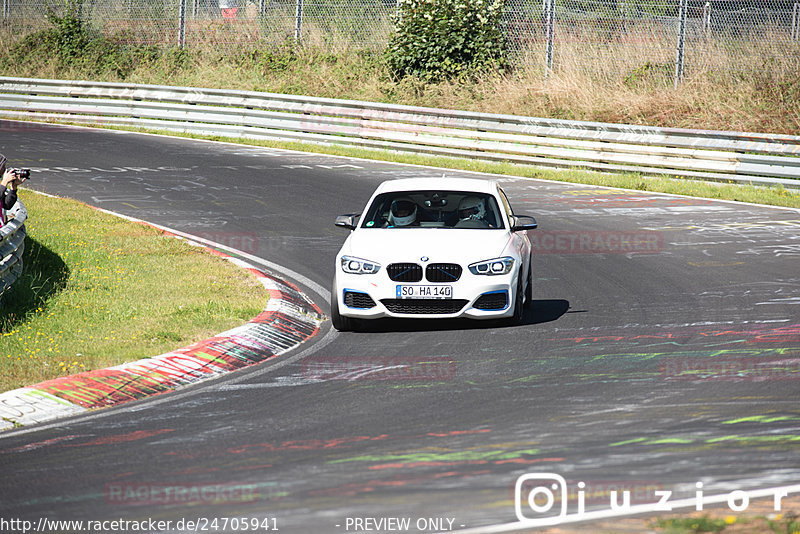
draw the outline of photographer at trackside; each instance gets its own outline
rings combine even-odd
[[[5,211],[11,209],[17,201],[17,188],[25,179],[16,169],[8,169],[3,171],[2,181],[0,183],[0,225],[4,225],[6,221]]]

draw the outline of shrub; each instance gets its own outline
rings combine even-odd
[[[86,76],[96,76],[106,74],[113,74],[123,79],[135,69],[154,64],[162,58],[176,69],[187,63],[184,51],[168,49],[164,52],[160,47],[141,45],[126,45],[123,40],[112,37],[107,37],[91,27],[80,17],[80,2],[73,0],[67,1],[61,15],[48,7],[46,17],[51,27],[28,34],[9,48],[8,55],[0,56],[0,68],[18,71],[20,65],[36,66],[46,64],[55,68],[56,75],[72,76],[76,70]]]
[[[48,11],[47,18],[55,28],[55,31],[51,34],[55,41],[54,43],[62,59],[68,64],[73,62],[80,57],[90,42],[90,38],[87,28],[79,16],[78,11],[78,6],[72,2],[63,16],[59,16],[53,11]]]
[[[79,66],[84,60],[87,50],[95,46],[95,41],[87,26],[81,19],[79,14],[80,6],[77,2],[71,1],[65,4],[64,14],[59,15],[51,8],[47,9],[46,18],[53,27],[32,33],[27,35],[12,47],[11,51],[12,59],[24,63],[38,56],[46,60],[53,59],[57,61],[60,66]]]
[[[482,70],[503,69],[508,66],[505,38],[501,26],[503,0],[400,0],[395,18],[395,30],[387,47],[387,63],[396,79],[412,75],[431,82],[466,74],[472,74]]]

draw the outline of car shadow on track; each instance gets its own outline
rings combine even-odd
[[[526,308],[521,324],[513,325],[501,320],[442,319],[431,320],[419,319],[380,319],[368,321],[360,321],[356,331],[366,333],[411,332],[485,329],[508,328],[518,328],[556,321],[568,311],[570,306],[569,301],[560,299],[550,299],[546,300],[534,300],[532,306]]]

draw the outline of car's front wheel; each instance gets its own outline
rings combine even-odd
[[[334,284],[332,287],[330,302],[331,310],[331,320],[334,328],[339,331],[352,331],[355,327],[355,319],[340,315],[338,301],[338,290]]]
[[[533,307],[533,285],[534,281],[533,276],[533,268],[532,263],[529,267],[528,278],[528,283],[525,292],[525,306],[529,309]]]
[[[520,273],[517,286],[514,303],[513,314],[508,320],[508,325],[519,325],[523,321],[525,298],[525,287],[523,281],[522,273]]]

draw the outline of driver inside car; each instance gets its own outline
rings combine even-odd
[[[410,198],[398,198],[391,203],[389,219],[389,227],[398,227],[419,226],[419,222],[417,219],[417,205]]]
[[[492,226],[486,220],[486,210],[484,200],[476,196],[467,196],[460,201],[458,209],[458,221],[455,225],[456,228],[487,228]]]

